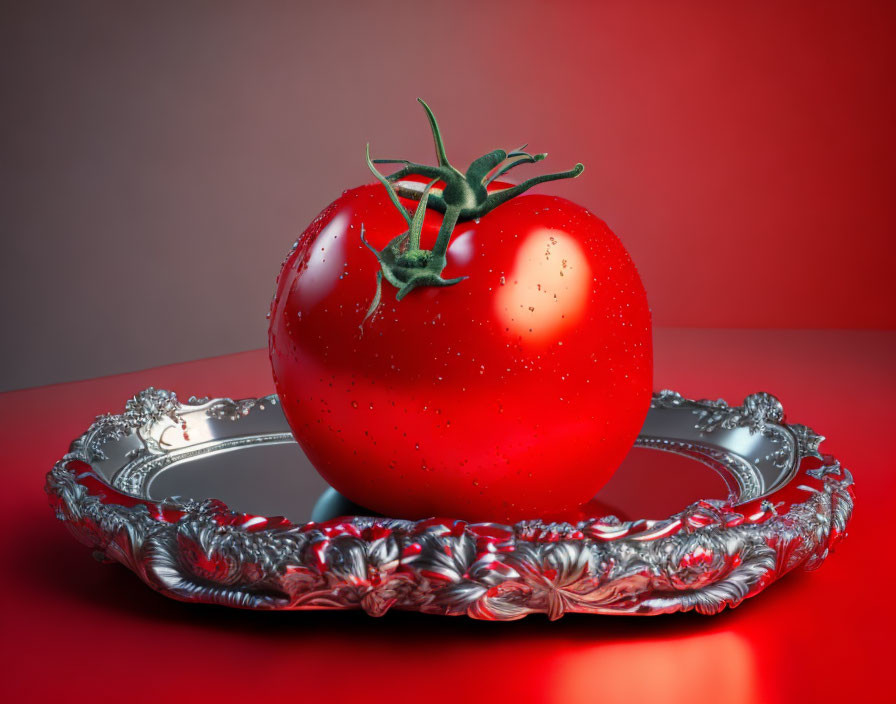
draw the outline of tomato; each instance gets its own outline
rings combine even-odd
[[[283,264],[271,310],[269,348],[276,387],[292,432],[313,465],[335,490],[357,503],[392,517],[419,518],[437,515],[474,520],[508,521],[542,517],[574,508],[590,499],[620,464],[641,428],[652,392],[652,352],[650,315],[644,289],[628,252],[605,224],[585,208],[550,195],[518,195],[474,219],[456,218],[437,278],[405,290],[391,284],[381,256],[410,227],[398,204],[414,215],[421,248],[434,247],[447,214],[428,208],[419,194],[425,184],[448,200],[450,184],[404,170],[395,181],[401,194],[394,203],[382,182],[347,190],[309,225]],[[508,183],[490,182],[489,194],[512,188]]]

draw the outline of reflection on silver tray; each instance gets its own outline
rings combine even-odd
[[[295,444],[275,397],[242,400],[193,398],[182,404],[172,392],[149,388],[128,401],[122,414],[100,416],[48,474],[46,489],[58,518],[101,559],[123,563],[153,588],[175,599],[257,609],[363,609],[376,616],[392,608],[506,621],[541,612],[555,619],[567,612],[646,615],[693,609],[709,615],[739,603],[795,567],[816,568],[844,533],[853,508],[852,477],[834,458],[818,453],[821,437],[804,425],[785,423],[781,403],[769,393],[756,393],[734,408],[721,401],[691,401],[670,390],[657,393],[633,453],[591,507],[613,507],[613,515],[586,513],[573,523],[530,520],[512,526],[441,519],[414,521],[377,517],[344,502],[316,474]],[[644,499],[677,497],[682,502],[671,507],[653,506]]]

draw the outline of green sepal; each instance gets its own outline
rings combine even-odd
[[[381,301],[382,285],[382,272],[378,271],[376,275],[376,290],[372,301],[359,327],[363,335],[363,324],[371,317],[378,307]]]
[[[496,149],[474,160],[463,174],[448,161],[440,130],[433,112],[423,100],[417,98],[425,111],[431,130],[438,162],[436,166],[420,164],[402,159],[371,159],[368,143],[366,153],[366,162],[372,173],[385,188],[391,201],[407,223],[408,230],[394,238],[381,250],[377,250],[365,239],[362,225],[361,240],[376,257],[379,264],[376,293],[363,321],[369,319],[380,303],[383,278],[397,289],[396,300],[401,301],[410,291],[422,286],[452,286],[467,277],[444,279],[441,275],[446,265],[446,251],[457,222],[482,217],[490,211],[538,184],[561,179],[576,178],[585,168],[580,162],[567,171],[541,175],[528,179],[517,185],[490,193],[487,186],[504,174],[522,164],[541,162],[548,153],[531,154],[525,151],[528,145],[509,151]],[[427,208],[444,214],[434,247],[429,251],[419,246]],[[423,192],[397,185],[402,195],[419,201],[412,217],[403,205],[393,183],[411,175],[422,176],[430,180]],[[402,164],[397,171],[385,176],[378,171],[375,164]],[[440,189],[432,190],[440,180],[445,185]]]
[[[508,156],[507,152],[502,149],[496,149],[474,160],[466,171],[465,178],[468,183],[480,183],[490,171],[503,162]]]

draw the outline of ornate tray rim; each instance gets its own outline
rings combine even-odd
[[[816,569],[844,536],[854,505],[853,476],[832,457],[818,452],[822,437],[804,425],[785,423],[781,403],[765,392],[749,395],[739,407],[721,401],[690,400],[668,389],[654,394],[652,408],[687,407],[701,432],[748,427],[750,434],[785,428],[796,438],[796,473],[772,494],[741,504],[716,500],[700,500],[668,518],[656,521],[623,521],[611,516],[571,524],[524,520],[512,526],[436,518],[419,521],[354,516],[318,523],[294,524],[281,517],[265,517],[231,511],[222,501],[145,500],[111,487],[90,465],[103,457],[102,444],[134,434],[163,419],[179,424],[182,410],[204,405],[216,412],[246,415],[254,408],[278,403],[275,396],[253,399],[193,399],[182,405],[172,392],[149,387],[128,401],[124,413],[100,415],[47,475],[46,489],[57,518],[101,560],[123,563],[152,588],[174,599],[252,609],[360,609],[379,617],[391,608],[495,620],[509,620],[544,612],[553,620],[569,612],[647,615],[692,610],[708,615],[739,604],[797,566]],[[814,458],[816,466],[804,468],[806,458]]]

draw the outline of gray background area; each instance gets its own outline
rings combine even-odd
[[[443,124],[450,152],[462,163],[492,148],[531,141],[534,151],[550,150],[548,166],[559,170],[579,160],[589,165],[585,177],[564,186],[562,194],[596,211],[622,236],[642,272],[659,326],[892,327],[892,267],[893,99],[882,66],[892,60],[892,3],[805,3],[818,13],[804,21],[800,7],[780,13],[772,2],[747,15],[733,4],[721,12],[715,3],[616,3],[524,3],[3,2],[0,8],[0,237],[0,314],[3,326],[0,390],[66,381],[266,346],[265,314],[281,259],[306,224],[344,189],[370,180],[362,161],[365,141],[379,154],[429,160],[432,146],[415,96],[427,96]],[[861,290],[833,291],[839,268],[861,282]],[[819,178],[831,154],[839,162],[827,181]],[[857,297],[854,318],[842,296]],[[783,158],[798,172],[780,173]],[[870,153],[882,164],[869,171]],[[814,91],[800,89],[806,75]]]

